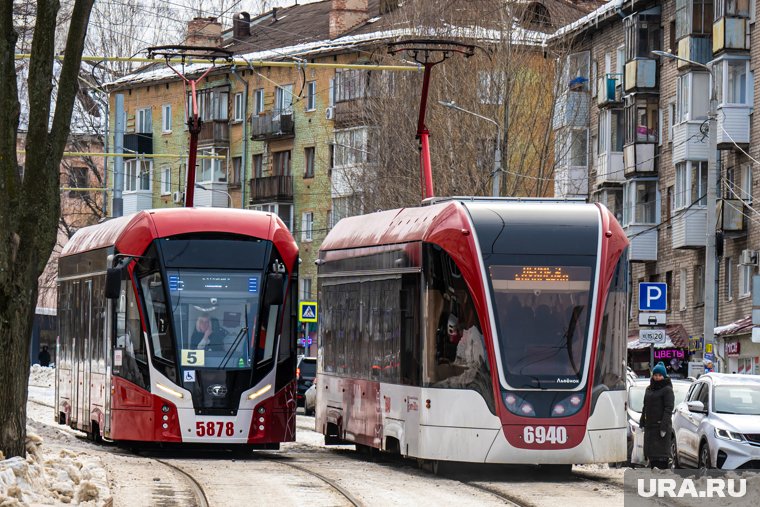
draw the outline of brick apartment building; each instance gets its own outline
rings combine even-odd
[[[759,213],[753,206],[753,196],[757,194],[760,121],[753,112],[756,101],[753,76],[758,49],[749,42],[756,37],[757,2],[750,0],[696,0],[632,1],[612,0],[579,20],[559,29],[550,38],[549,45],[565,45],[570,48],[564,67],[565,90],[557,99],[554,123],[559,168],[555,186],[556,196],[583,197],[606,204],[616,214],[630,238],[631,310],[629,349],[638,334],[637,283],[654,280],[668,284],[668,345],[700,359],[704,304],[707,215],[708,121],[711,75],[703,66],[655,55],[651,51],[664,51],[709,67],[716,76],[717,100],[718,183],[716,297],[717,353],[722,371],[760,374],[760,344],[751,340],[752,277],[756,274],[760,241]],[[644,371],[650,369],[648,353],[633,360],[635,369]]]

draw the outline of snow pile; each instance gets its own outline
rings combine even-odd
[[[63,449],[58,454],[44,453],[42,445],[42,439],[28,429],[26,442],[27,458],[16,457],[4,460],[0,453],[0,507],[7,507],[21,505],[58,504],[62,503],[95,506],[107,505],[111,502],[106,473],[99,458]]]
[[[55,378],[55,369],[53,368],[40,366],[39,364],[33,364],[30,371],[29,384],[33,386],[42,387],[50,387],[54,386]]]

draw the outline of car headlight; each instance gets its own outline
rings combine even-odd
[[[742,434],[719,428],[715,428],[715,437],[723,439],[738,442],[742,442],[746,440]]]

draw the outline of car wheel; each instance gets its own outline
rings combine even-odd
[[[671,440],[670,452],[671,456],[671,468],[674,469],[680,468],[678,457],[677,444],[675,435],[672,435]]]
[[[699,469],[708,469],[712,468],[710,460],[710,452],[707,443],[703,443],[700,448],[699,461]]]

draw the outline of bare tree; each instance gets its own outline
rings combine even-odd
[[[60,212],[59,166],[68,137],[73,107],[79,84],[78,77],[89,17],[94,0],[76,0],[69,19],[64,60],[60,74],[53,114],[51,100],[57,25],[60,6],[58,0],[37,0],[29,66],[29,118],[23,179],[17,161],[17,141],[20,112],[15,56],[18,37],[14,24],[14,3],[0,2],[0,126],[0,212],[0,407],[0,451],[6,456],[23,456],[25,451],[27,386],[29,367],[29,340],[38,290],[38,279],[44,268],[55,243]]]

